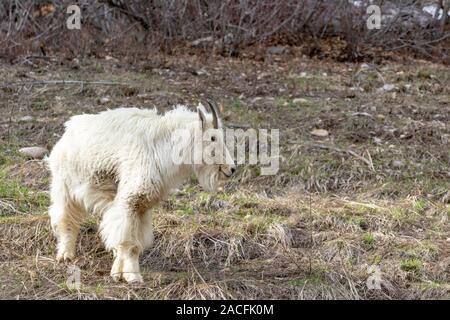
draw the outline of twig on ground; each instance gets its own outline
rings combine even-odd
[[[341,153],[346,153],[353,156],[358,159],[365,163],[369,168],[370,170],[374,172],[376,171],[373,164],[370,154],[368,154],[368,158],[366,158],[360,155],[354,151],[350,149],[346,149],[346,150],[338,148],[338,147],[321,144],[307,144],[308,147],[323,149],[328,150],[332,150]],[[288,142],[291,144],[300,144],[297,142]]]
[[[41,85],[45,84],[62,85],[80,84],[81,85],[91,84],[96,85],[127,85],[130,83],[121,82],[117,82],[104,80],[94,81],[72,80],[41,80],[37,81],[33,81],[15,82],[8,82],[0,83],[0,87],[16,86],[31,85]]]

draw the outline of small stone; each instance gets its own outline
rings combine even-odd
[[[392,163],[392,167],[396,168],[400,168],[404,166],[404,162],[400,160],[394,160]]]
[[[209,74],[206,70],[202,69],[194,71],[194,74],[198,76],[206,75],[210,75]]]
[[[26,147],[18,150],[19,152],[20,153],[30,158],[35,159],[43,159],[45,155],[49,154],[48,153],[48,151],[46,148],[40,147]]]
[[[208,37],[201,38],[193,41],[191,42],[191,46],[198,47],[196,46],[204,45],[204,44],[213,42],[214,38],[212,36],[208,36]]]
[[[382,88],[382,90],[386,92],[390,92],[396,89],[396,86],[392,84],[385,84]]]
[[[270,54],[281,54],[285,52],[286,50],[286,48],[282,46],[272,46],[267,49],[267,52]]]
[[[327,130],[323,129],[315,129],[310,132],[310,133],[315,136],[320,137],[326,137],[330,134],[329,133]]]
[[[105,104],[110,102],[111,101],[110,98],[106,97],[102,97],[102,99],[101,97],[99,101],[101,104]]]
[[[32,116],[28,115],[26,116],[24,116],[19,119],[20,122],[29,122],[34,120],[34,118]]]
[[[257,80],[262,80],[262,79],[267,77],[270,76],[270,73],[263,72],[261,73],[257,76]]]
[[[295,104],[304,104],[308,103],[308,100],[303,98],[296,98],[291,101]]]
[[[150,95],[149,93],[141,93],[136,96],[141,99],[145,99],[151,96]]]
[[[252,99],[251,102],[253,104],[262,100],[264,99],[261,97],[256,97]]]
[[[229,206],[229,203],[225,201],[218,199],[213,201],[212,202],[210,206],[210,207],[215,210],[219,210],[221,209]]]

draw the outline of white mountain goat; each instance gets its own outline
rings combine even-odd
[[[64,134],[54,147],[48,159],[52,177],[51,188],[51,204],[49,211],[52,227],[57,239],[57,261],[74,259],[77,238],[82,220],[88,212],[101,215],[100,233],[107,250],[113,250],[114,258],[111,273],[114,280],[124,279],[128,282],[142,282],[139,266],[139,256],[142,251],[152,245],[153,239],[152,214],[150,209],[166,197],[170,190],[179,186],[194,172],[201,186],[210,191],[214,191],[218,186],[218,181],[221,176],[230,177],[236,169],[223,137],[223,125],[216,106],[208,102],[212,113],[207,113],[203,105],[199,104],[197,112],[189,111],[185,106],[179,106],[163,115],[158,115],[156,110],[145,110],[134,108],[123,108],[105,111],[95,115],[81,115],[72,117],[66,124],[66,129]],[[224,151],[219,161],[194,163],[186,161],[180,163],[174,160],[173,151],[178,148],[184,160],[193,153],[195,148],[205,149],[213,144]],[[188,144],[178,144],[174,139],[174,134],[181,131]],[[198,133],[213,132],[207,139],[192,139]]]

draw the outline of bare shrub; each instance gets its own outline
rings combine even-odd
[[[66,9],[74,0],[4,0],[0,5],[1,55],[12,59],[21,54],[33,54],[46,55],[50,52],[64,52],[74,56],[90,54],[96,54],[105,49],[146,49],[153,48],[169,50],[180,44],[204,48],[214,47],[224,54],[237,55],[241,48],[257,43],[263,43],[274,39],[282,39],[286,44],[299,45],[307,38],[315,44],[321,39],[332,37],[343,39],[346,44],[341,57],[346,60],[357,60],[365,56],[373,47],[388,50],[409,49],[422,56],[448,59],[450,32],[447,14],[450,1],[440,0],[436,2],[434,15],[424,11],[425,2],[416,0],[388,1],[382,0],[375,1],[289,0],[282,1],[256,0],[191,0],[185,1],[165,0],[115,0],[75,1],[82,11],[82,29],[68,31],[65,26],[67,16]],[[368,17],[366,10],[370,4],[379,5],[383,14],[381,29],[369,30],[366,25]]]

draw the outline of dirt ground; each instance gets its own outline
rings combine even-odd
[[[388,60],[377,65],[341,63],[307,58],[296,48],[290,48],[281,54],[262,53],[259,59],[252,57],[229,58],[181,53],[176,56],[150,55],[146,58],[110,56],[71,61],[33,58],[25,59],[14,65],[0,63],[0,298],[25,299],[259,299],[450,299],[450,71],[448,67],[406,57]],[[279,173],[274,176],[261,176],[258,166],[243,165],[235,176],[217,195],[203,192],[194,181],[190,181],[154,210],[156,244],[141,257],[141,265],[146,285],[138,287],[113,282],[109,275],[113,255],[104,250],[97,232],[98,217],[91,217],[83,226],[74,264],[80,269],[81,287],[77,289],[67,285],[71,265],[55,263],[55,240],[51,232],[47,215],[49,174],[42,161],[27,159],[18,152],[21,147],[42,146],[51,149],[63,131],[63,124],[70,116],[124,106],[138,106],[165,111],[178,102],[192,106],[203,96],[212,97],[222,105],[225,123],[280,130],[281,155]],[[50,80],[83,80],[87,83],[51,83]],[[313,135],[315,129],[322,129],[322,136]],[[88,82],[106,81],[115,83],[101,84]]]

